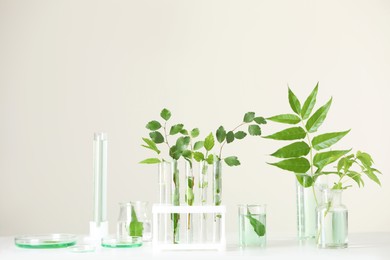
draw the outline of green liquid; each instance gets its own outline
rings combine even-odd
[[[249,218],[247,216],[249,215],[239,215],[239,242],[240,246],[245,247],[265,247],[266,243],[266,234],[263,236],[258,236],[250,222]],[[266,214],[251,214],[251,216],[259,221],[266,226]]]
[[[343,248],[347,247],[348,243],[348,213],[346,209],[342,211],[329,211],[325,216],[321,214],[320,221],[319,246],[323,248]]]
[[[72,246],[76,244],[76,241],[67,242],[49,241],[42,241],[42,243],[34,245],[35,244],[30,244],[16,243],[17,246],[22,248],[37,249],[44,249],[59,248],[63,248]]]

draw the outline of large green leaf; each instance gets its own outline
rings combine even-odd
[[[267,120],[269,120],[280,123],[291,124],[296,124],[300,122],[301,120],[297,115],[291,114],[282,114],[278,115],[267,118]]]
[[[192,129],[190,133],[192,138],[194,138],[198,137],[200,132],[198,128],[193,128],[195,129]]]
[[[199,152],[194,152],[193,155],[194,159],[198,162],[203,161],[205,158],[203,153]]]
[[[173,145],[169,150],[169,154],[173,159],[178,160],[182,154],[182,150],[179,149],[175,146],[177,145]]]
[[[160,159],[156,158],[150,158],[146,159],[138,163],[145,164],[153,164],[160,163],[161,161]]]
[[[356,155],[356,158],[360,160],[365,167],[367,168],[371,167],[373,163],[373,159],[372,158],[369,154],[364,152],[358,151]]]
[[[313,90],[304,103],[304,104],[301,111],[301,116],[303,119],[307,119],[309,117],[316,102],[316,98],[318,90],[318,82],[317,84]]]
[[[211,133],[205,138],[204,145],[205,149],[208,151],[209,151],[213,148],[215,143],[213,134]]]
[[[134,206],[131,206],[131,219],[129,227],[129,235],[132,236],[138,237],[142,237],[144,228],[143,226],[143,222],[138,221],[138,219],[136,215],[136,210],[135,212]]]
[[[173,135],[174,135],[178,133],[183,129],[184,125],[182,124],[175,124],[177,125],[173,125],[170,129],[170,133],[168,134]]]
[[[322,169],[327,165],[338,160],[341,157],[350,151],[352,150],[332,150],[334,151],[330,151],[319,153],[318,153],[314,156],[313,161],[314,166],[315,166],[320,170]]]
[[[160,115],[163,119],[167,121],[168,120],[169,120],[171,116],[171,112],[167,109],[165,108],[161,111]]]
[[[272,156],[280,158],[293,158],[298,157],[305,156],[310,152],[310,148],[308,144],[302,141],[301,142],[297,142],[293,143],[281,148],[272,154],[270,155]]]
[[[327,133],[319,135],[313,138],[312,142],[313,148],[317,150],[317,151],[320,150],[327,148],[328,148],[337,142],[345,136],[351,130],[346,130],[348,131],[339,132]]]
[[[157,147],[155,143],[151,140],[147,138],[142,138],[143,140],[147,145],[141,145],[144,147],[150,149],[154,151],[158,154],[160,154],[160,150]]]
[[[244,115],[243,122],[248,123],[252,122],[253,121],[255,117],[255,113],[253,112],[248,112]]]
[[[266,232],[266,229],[264,224],[259,221],[259,220],[254,217],[253,216],[249,210],[248,208],[248,214],[246,216],[249,220],[251,225],[253,228],[256,234],[260,237],[264,236]]]
[[[266,118],[259,116],[261,117],[255,117],[254,120],[257,124],[266,124],[267,123],[265,119]]]
[[[221,126],[217,129],[216,133],[216,137],[218,142],[221,143],[225,140],[226,136],[226,131],[223,126]]]
[[[355,181],[358,185],[359,187],[364,186],[364,183],[361,177],[360,173],[353,171],[351,171],[346,175]]]
[[[367,168],[369,169],[364,170],[364,172],[368,177],[379,185],[381,186],[381,183],[377,176],[375,175],[371,168]]]
[[[193,149],[196,150],[198,150],[204,147],[204,141],[197,141],[194,145]]]
[[[234,141],[235,137],[234,138],[234,133],[231,131],[229,131],[228,133],[227,131],[226,138],[227,143],[230,143]]]
[[[252,136],[260,136],[261,134],[261,129],[259,125],[249,125],[248,128],[248,133]]]
[[[182,152],[187,149],[188,145],[189,145],[190,141],[191,140],[189,136],[181,136],[183,137],[179,137],[176,142],[176,147],[178,150],[178,151]]]
[[[235,138],[240,140],[241,139],[245,138],[247,135],[244,131],[237,131],[234,135]]]
[[[305,138],[306,134],[305,130],[301,127],[292,127],[273,134],[268,136],[263,137],[265,138],[277,140],[296,140]]]
[[[270,163],[268,164],[273,165],[285,170],[297,173],[306,173],[310,168],[310,164],[308,160],[306,158],[300,157],[301,158],[296,158],[283,160],[275,163]]]
[[[149,122],[148,122],[146,126],[146,128],[152,131],[153,131],[157,130],[161,128],[161,124],[158,121],[154,120]]]
[[[317,130],[321,125],[325,119],[326,117],[332,102],[332,97],[325,105],[321,107],[310,117],[306,123],[306,127],[307,131],[311,133],[317,131]]]
[[[157,144],[162,143],[164,142],[164,138],[162,134],[158,131],[154,131],[152,132],[149,133],[150,138],[154,141],[153,142]]]
[[[230,166],[236,166],[240,165],[240,162],[236,156],[229,156],[231,157],[226,157],[224,160],[227,165]]]
[[[288,97],[290,106],[295,113],[299,115],[301,111],[301,105],[298,99],[295,95],[291,90],[292,89],[288,88]]]

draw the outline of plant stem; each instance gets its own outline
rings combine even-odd
[[[222,150],[224,146],[227,142],[227,140],[225,139],[220,148],[219,155],[220,160],[221,158]],[[243,122],[237,126],[232,130],[230,131],[234,131],[236,130],[242,126],[248,123]]]
[[[170,148],[171,148],[168,142],[168,137],[166,131],[166,123],[168,122],[165,122],[164,125],[163,129],[164,129],[165,142],[170,150]]]

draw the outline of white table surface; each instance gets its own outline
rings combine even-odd
[[[298,259],[302,260],[307,259],[313,260],[324,259],[342,259],[346,260],[351,259],[364,259],[369,260],[376,259],[385,260],[390,259],[390,233],[360,233],[360,234],[349,234],[349,247],[345,249],[319,249],[313,244],[300,245],[295,238],[268,239],[266,248],[254,248],[242,250],[237,245],[235,236],[229,236],[227,250],[223,252],[211,251],[166,251],[154,253],[150,243],[146,243],[142,247],[125,249],[114,249],[97,247],[96,252],[82,253],[75,253],[66,248],[62,249],[27,249],[19,248],[14,245],[14,237],[0,237],[0,260],[17,259],[113,259],[117,260],[124,259],[168,259],[173,260],[178,259],[182,260],[195,259],[205,260],[206,259],[279,259]]]

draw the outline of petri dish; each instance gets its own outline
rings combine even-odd
[[[142,246],[142,237],[118,237],[112,236],[114,237],[106,237],[102,239],[101,246],[107,248],[133,248]]]
[[[72,234],[43,234],[39,235],[24,235],[15,237],[15,245],[22,248],[41,249],[64,248],[72,246],[76,244],[77,240],[77,236]]]

